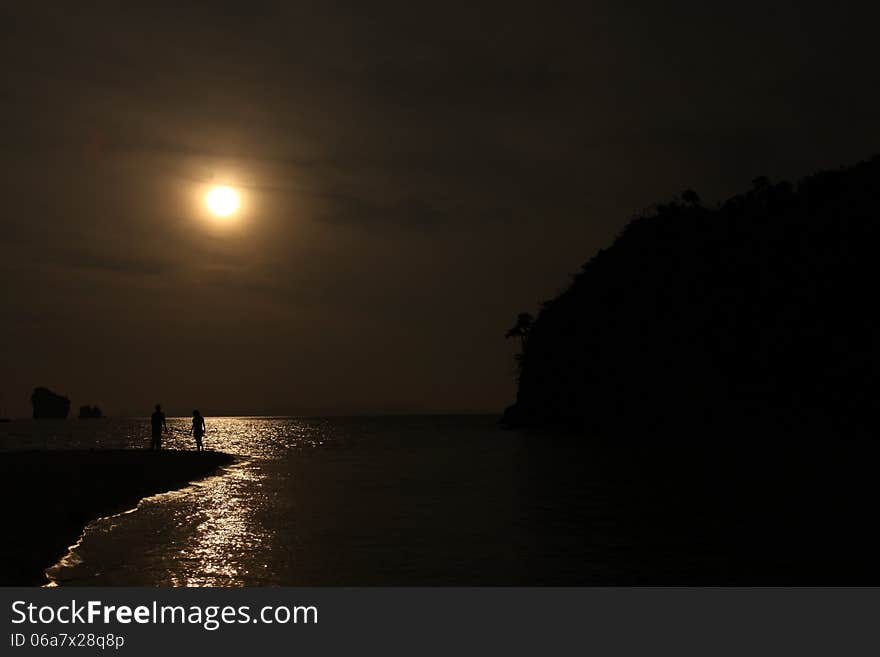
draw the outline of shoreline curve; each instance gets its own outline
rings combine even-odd
[[[134,449],[120,450],[38,450],[5,452],[0,455],[0,494],[6,505],[7,538],[0,546],[0,586],[43,586],[48,581],[44,571],[60,560],[93,520],[127,511],[149,496],[183,488],[195,481],[215,474],[220,467],[236,462],[236,456],[221,452],[165,450],[158,452]]]

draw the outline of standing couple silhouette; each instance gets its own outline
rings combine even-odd
[[[168,431],[165,415],[161,408],[161,404],[156,404],[155,409],[151,417],[152,439],[151,446],[151,450],[161,450],[162,434]],[[195,439],[197,451],[204,451],[203,442],[203,437],[206,432],[206,427],[205,420],[198,409],[192,411],[192,424],[190,433]]]

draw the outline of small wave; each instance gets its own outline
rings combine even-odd
[[[114,529],[119,520],[136,512],[147,505],[156,504],[161,504],[166,501],[187,496],[226,477],[245,466],[249,458],[239,456],[234,463],[219,467],[219,473],[189,483],[184,487],[151,495],[141,498],[135,506],[120,512],[96,518],[85,525],[76,542],[69,546],[65,554],[56,562],[44,570],[44,574],[48,581],[42,588],[55,588],[63,585],[64,581],[72,579],[63,577],[63,573],[83,566],[85,559],[81,556],[80,552],[88,535],[102,531],[109,533]]]

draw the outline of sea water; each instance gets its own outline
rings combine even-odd
[[[206,448],[242,456],[236,464],[182,489],[145,498],[133,510],[92,521],[70,552],[46,571],[52,582],[60,585],[207,586],[417,584],[510,584],[527,582],[542,543],[558,542],[550,579],[569,582],[583,567],[578,528],[552,512],[543,518],[542,499],[532,488],[536,474],[528,459],[528,441],[519,434],[498,429],[494,416],[398,416],[394,417],[305,419],[257,417],[207,418]],[[146,448],[149,443],[149,418],[56,421],[15,421],[0,428],[2,449]],[[164,447],[175,449],[193,449],[188,418],[169,418]]]
[[[57,564],[46,564],[49,580],[56,585],[199,586],[324,585],[507,585],[765,583],[864,581],[867,571],[880,581],[875,549],[880,542],[867,519],[876,507],[873,472],[880,452],[873,444],[826,441],[809,444],[743,438],[726,445],[710,438],[681,444],[667,437],[644,436],[608,441],[501,430],[492,416],[396,416],[359,418],[207,417],[206,448],[239,455],[238,462],[186,487],[146,498],[124,513],[93,520]],[[149,418],[55,421],[18,420],[0,425],[0,449],[149,448]],[[166,448],[194,449],[189,417],[169,418]]]

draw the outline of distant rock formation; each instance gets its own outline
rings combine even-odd
[[[79,412],[79,419],[95,419],[104,417],[102,412],[100,408],[96,406],[85,405],[80,407]]]
[[[880,353],[877,329],[880,319],[875,286],[880,267],[880,156],[851,168],[815,174],[795,185],[756,178],[750,191],[708,208],[692,190],[630,222],[609,249],[600,250],[574,277],[569,288],[544,305],[535,321],[521,321],[508,334],[522,339],[516,403],[506,410],[503,420],[508,426],[563,427],[590,435],[675,436],[686,432],[709,438],[718,435],[871,435],[877,422],[880,393]]]
[[[34,419],[66,419],[70,409],[70,400],[63,396],[57,394],[44,387],[36,387],[33,392],[31,398]]]

